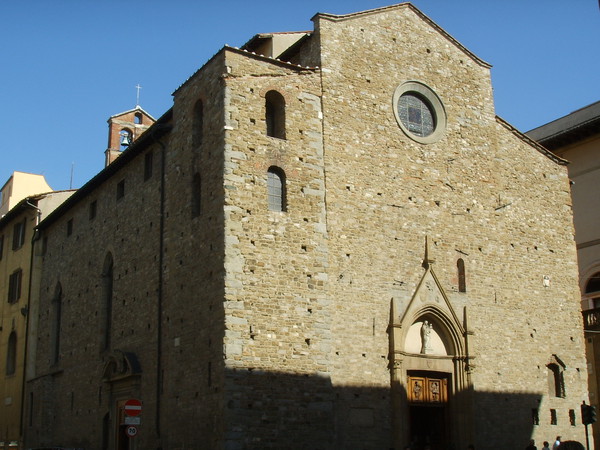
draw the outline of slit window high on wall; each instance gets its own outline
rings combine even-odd
[[[461,292],[466,292],[466,284],[465,265],[464,260],[460,257],[457,261],[457,265],[458,285],[458,291]]]

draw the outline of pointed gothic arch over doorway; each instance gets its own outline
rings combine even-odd
[[[399,448],[409,445],[415,449],[429,448],[433,450],[447,448],[451,443],[458,448],[465,447],[471,438],[468,424],[462,418],[469,409],[470,382],[469,378],[468,333],[466,329],[466,309],[460,320],[432,267],[427,250],[423,266],[425,270],[411,298],[407,299],[394,298],[392,302],[390,324],[390,361],[392,389],[394,398],[394,444]]]

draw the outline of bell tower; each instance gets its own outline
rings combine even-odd
[[[138,105],[135,108],[112,116],[108,120],[109,128],[108,147],[105,153],[105,167],[110,164],[125,150],[147,129],[157,121]]]

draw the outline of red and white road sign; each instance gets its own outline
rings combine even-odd
[[[137,427],[135,426],[130,426],[127,426],[126,431],[127,436],[131,438],[136,436],[138,432]]]
[[[142,408],[142,403],[140,400],[134,399],[130,399],[125,402],[124,409],[126,415],[129,416],[137,416],[141,414]]]

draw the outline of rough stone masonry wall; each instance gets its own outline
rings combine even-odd
[[[38,320],[35,377],[29,381],[27,388],[33,399],[32,421],[26,424],[27,445],[32,447],[63,445],[67,447],[100,448],[102,441],[102,425],[105,414],[109,413],[114,421],[114,413],[109,385],[103,382],[103,369],[113,349],[136,353],[143,372],[139,391],[127,393],[144,400],[143,431],[140,435],[140,445],[148,447],[155,437],[154,426],[156,407],[156,351],[159,242],[159,147],[154,145],[154,171],[151,178],[144,182],[144,154],[137,157],[43,230],[37,245],[40,252],[44,246],[39,297],[39,317],[33,314],[31,320]],[[113,289],[111,346],[109,351],[103,350],[103,278],[104,262],[108,253],[112,253],[114,280]],[[61,309],[60,358],[57,364],[52,362],[53,299],[59,282],[62,288]],[[117,184],[124,180],[124,196],[117,200]],[[96,201],[96,217],[90,218],[90,204]],[[68,234],[66,224],[72,220],[72,234]]]
[[[579,416],[579,405],[586,396],[586,373],[577,290],[576,259],[566,170],[527,144],[495,119],[489,70],[416,15],[411,8],[405,7],[340,21],[316,18],[322,46],[324,136],[329,259],[328,294],[333,303],[332,382],[335,387],[389,387],[387,327],[391,297],[410,299],[421,276],[425,237],[429,236],[435,270],[457,313],[467,306],[471,331],[471,353],[475,355],[473,374],[476,448],[489,448],[499,442],[513,449],[524,443],[508,440],[529,435],[549,440],[557,434],[583,440],[583,426],[570,426],[567,411],[572,408]],[[392,94],[398,85],[409,80],[421,81],[437,92],[446,109],[448,124],[444,137],[437,143],[425,145],[410,140],[399,128],[393,116]],[[565,362],[566,398],[549,398],[547,364],[554,353]],[[373,410],[371,423],[348,423],[348,436],[369,435],[379,425],[377,405]],[[464,258],[467,272],[467,293],[457,293],[456,259]],[[532,427],[531,410],[539,407],[540,425]],[[350,408],[369,408],[369,400],[362,404],[357,394]],[[550,408],[557,409],[558,425],[549,425]],[[544,275],[551,276],[550,288],[542,285]]]
[[[224,53],[220,52],[174,93],[173,119],[174,127],[170,137],[166,179],[167,188],[166,205],[168,231],[165,241],[165,311],[163,325],[164,347],[164,422],[162,441],[164,448],[196,448],[201,445],[217,449],[223,440],[224,379],[223,340],[225,323],[223,302],[224,276],[224,206],[223,157],[225,116],[223,103],[224,87],[222,76],[226,71]],[[198,196],[193,187],[194,175],[199,175],[201,182],[198,215],[193,214],[193,199]],[[203,102],[202,139],[198,137],[197,101]]]
[[[225,153],[225,177],[226,287],[225,296],[226,332],[224,345],[229,382],[227,386],[229,420],[234,424],[227,438],[231,448],[277,448],[283,445],[328,446],[332,437],[332,395],[329,372],[331,306],[326,292],[328,255],[325,204],[321,110],[319,76],[317,72],[230,52],[227,56],[228,69],[226,103],[228,132]],[[274,89],[286,98],[286,140],[266,136],[265,93]],[[286,171],[287,212],[269,211],[267,205],[267,170],[273,165]]]

